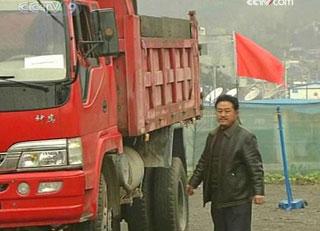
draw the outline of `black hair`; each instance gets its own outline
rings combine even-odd
[[[221,95],[216,99],[215,104],[215,108],[217,108],[217,104],[220,102],[224,101],[228,101],[228,102],[232,103],[234,109],[237,110],[239,109],[239,102],[237,98],[233,96],[225,94],[224,94],[222,95]]]

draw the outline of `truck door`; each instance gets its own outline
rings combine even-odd
[[[116,125],[116,120],[114,108],[110,106],[115,104],[115,89],[113,77],[113,69],[111,57],[99,57],[95,33],[90,11],[96,8],[93,6],[78,5],[77,6],[77,10],[73,17],[73,20],[75,32],[77,50],[78,66],[77,64],[78,72],[78,76],[80,79],[83,105],[82,132],[86,134],[103,130],[115,125]]]

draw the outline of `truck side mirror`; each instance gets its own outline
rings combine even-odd
[[[101,42],[101,45],[94,51],[100,56],[116,55],[119,53],[118,40],[118,32],[117,34],[115,15],[113,9],[99,9],[91,12],[93,25],[94,25],[96,40]]]

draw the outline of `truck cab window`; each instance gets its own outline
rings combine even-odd
[[[90,13],[88,7],[86,6],[81,6],[81,4],[78,8],[78,14],[76,14],[74,19],[75,27],[74,25],[76,38],[77,43],[77,47],[83,56],[87,54],[87,52],[91,49],[93,44],[87,43],[85,42],[89,42],[93,41],[94,34],[93,27],[90,17]],[[88,57],[92,57],[92,53],[88,55]]]
[[[79,72],[82,90],[82,98],[84,102],[87,97],[88,90],[89,76],[89,69],[94,66],[98,66],[98,60],[95,56],[94,51],[90,52],[91,49],[94,44],[89,42],[94,41],[94,34],[92,22],[90,16],[90,12],[88,7],[83,5],[78,5],[77,12],[73,17],[73,21],[75,32],[76,43],[80,68]]]

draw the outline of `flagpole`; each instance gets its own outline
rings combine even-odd
[[[235,78],[236,82],[236,95],[238,99],[239,97],[239,77],[237,75],[237,57],[236,44],[235,31],[232,32],[233,47],[233,51],[234,57],[233,55],[234,59],[233,58],[234,66],[234,75],[236,79]]]

